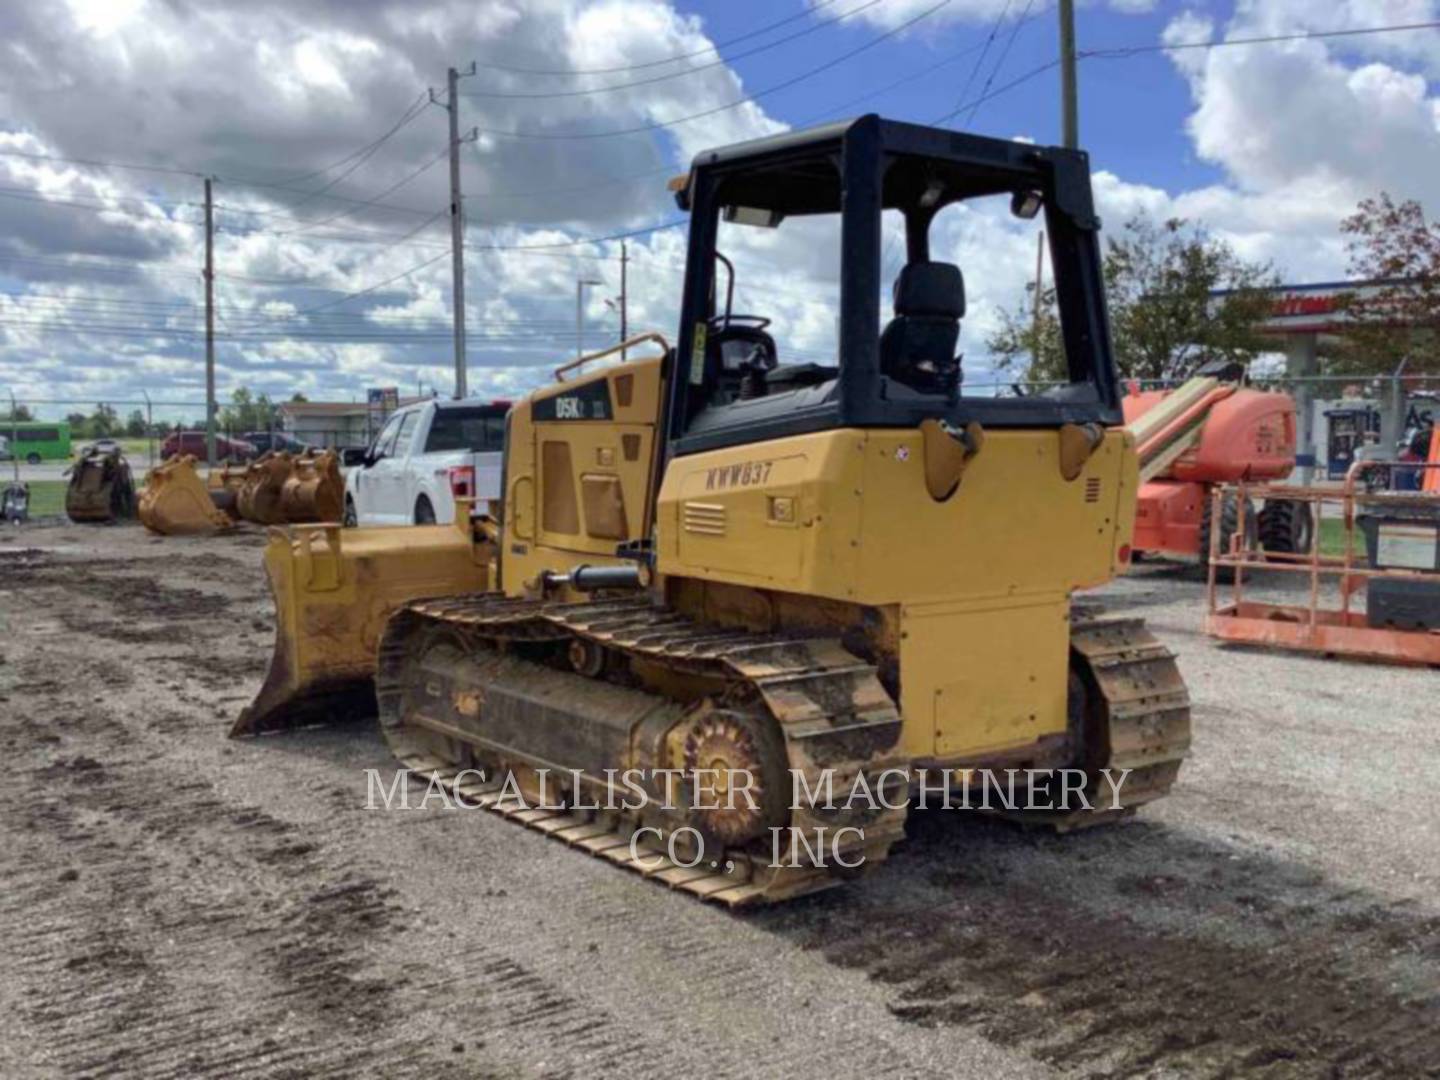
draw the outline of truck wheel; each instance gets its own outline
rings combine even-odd
[[[1309,554],[1314,543],[1314,521],[1310,505],[1304,501],[1294,500],[1268,500],[1258,516],[1259,537],[1264,550],[1278,553]]]
[[[430,525],[436,522],[434,509],[428,498],[422,495],[417,500],[414,513],[414,524],[419,525]]]
[[[38,453],[32,452],[26,455],[26,463],[30,465],[39,465],[43,462],[41,457]]]
[[[1232,539],[1241,525],[1238,502],[1233,493],[1222,498],[1220,529],[1220,550],[1227,553]],[[1199,563],[1202,568],[1209,568],[1210,541],[1213,501],[1208,491],[1205,496],[1199,532]],[[1253,547],[1257,537],[1257,520],[1252,503],[1247,498],[1244,509],[1244,522],[1246,546]]]
[[[347,496],[345,500],[342,521],[343,527],[353,528],[358,527],[358,516],[353,498]]]

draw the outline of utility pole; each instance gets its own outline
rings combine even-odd
[[[593,279],[577,279],[576,286],[576,355],[577,361],[583,354],[583,294],[585,286],[600,286],[603,282]]]
[[[1043,229],[1038,233],[1037,244],[1036,269],[1032,313],[1032,360],[1038,361],[1041,347],[1041,308],[1043,287],[1045,233]]]
[[[622,239],[622,246],[620,274],[620,336],[622,342],[628,339],[628,249],[627,242]],[[622,349],[621,354],[622,363],[627,359],[627,350]]]
[[[206,366],[206,447],[207,465],[214,467],[216,460],[216,418],[214,337],[215,317],[214,305],[213,218],[212,180],[208,177],[204,179],[205,221],[205,266],[204,270],[206,334],[205,338]]]
[[[1061,82],[1063,127],[1063,145],[1070,149],[1078,149],[1078,116],[1074,0],[1059,0],[1058,9],[1060,25]]]
[[[468,396],[463,248],[464,232],[463,205],[461,192],[459,151],[462,142],[474,141],[479,133],[472,129],[462,140],[459,130],[458,97],[457,84],[460,77],[473,76],[477,70],[473,61],[464,73],[451,66],[447,72],[447,93],[445,107],[448,113],[449,135],[450,211],[452,241],[452,292],[455,380],[454,397],[459,400]],[[437,102],[433,88],[430,92],[431,103]]]

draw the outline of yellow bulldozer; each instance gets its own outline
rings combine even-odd
[[[507,420],[503,500],[486,508],[462,507],[454,526],[344,530],[336,526],[275,529],[265,557],[278,614],[275,652],[264,685],[231,734],[256,734],[345,714],[376,715],[395,755],[471,801],[675,888],[731,906],[774,901],[824,888],[880,862],[903,833],[907,789],[1007,770],[1077,773],[1083,791],[1099,797],[1104,775],[1124,782],[1092,809],[1005,810],[1063,829],[1116,819],[1171,788],[1189,744],[1189,699],[1171,654],[1134,619],[1105,619],[1072,606],[1073,591],[1110,581],[1128,557],[1138,471],[1110,348],[1087,159],[1080,153],[866,118],[708,151],[672,189],[691,219],[676,344],[650,334],[556,371],[556,381],[513,406]],[[996,197],[1022,218],[1044,213],[1069,369],[1068,384],[1024,398],[966,392],[955,347],[966,305],[961,267],[931,258],[931,224],[945,208]],[[832,363],[786,362],[764,318],[735,311],[735,263],[717,244],[721,225],[780,229],[794,220],[801,242],[825,225],[838,232],[838,354]],[[893,285],[893,316],[881,327],[882,218],[903,219],[906,261]],[[615,800],[617,776],[633,798]]]

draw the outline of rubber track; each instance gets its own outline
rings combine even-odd
[[[402,674],[414,633],[424,624],[448,624],[474,637],[495,641],[556,642],[579,636],[621,653],[688,673],[749,682],[768,706],[785,737],[792,769],[808,769],[795,750],[810,735],[864,728],[893,728],[898,738],[900,717],[872,668],[832,639],[777,636],[705,626],[637,597],[584,603],[543,603],[486,594],[415,602],[388,621],[381,647],[376,686],[383,732],[395,755],[410,769],[435,776],[458,796],[578,848],[702,899],[731,906],[773,902],[831,887],[840,881],[825,867],[754,868],[743,852],[725,852],[735,867],[728,873],[705,866],[686,867],[670,861],[663,851],[647,848],[632,858],[630,842],[635,823],[618,813],[568,812],[524,807],[514,800],[500,799],[500,782],[455,784],[461,769],[408,740],[399,718],[403,694]],[[903,837],[904,810],[884,813],[865,828],[864,844],[841,852],[848,860],[862,853],[866,870],[884,860],[892,844]],[[888,759],[833,765],[838,782],[862,770],[869,772],[899,763]]]

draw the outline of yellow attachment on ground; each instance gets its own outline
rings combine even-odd
[[[239,493],[248,473],[248,467],[243,465],[231,466],[226,465],[210,470],[206,484],[212,502],[233,521],[239,521],[241,516],[238,506]]]
[[[276,609],[276,637],[270,666],[259,694],[231,728],[234,737],[315,724],[352,715],[373,716],[375,707],[373,683],[379,639],[388,615],[408,601],[483,591],[488,588],[493,545],[475,536],[467,501],[460,501],[455,524],[347,529],[331,524],[271,528],[264,561]]]
[[[281,510],[288,522],[339,522],[343,516],[344,481],[340,468],[339,456],[335,450],[327,450],[319,453],[307,452],[292,461],[292,473],[282,487]]]
[[[228,515],[218,508],[196,470],[196,460],[192,455],[176,456],[150,471],[138,504],[138,515],[143,525],[150,531],[164,535],[202,535],[230,528],[235,524]]]
[[[283,487],[292,474],[291,454],[283,452],[268,453],[249,466],[239,487],[237,505],[241,518],[258,524],[277,525],[287,523],[281,505]]]

